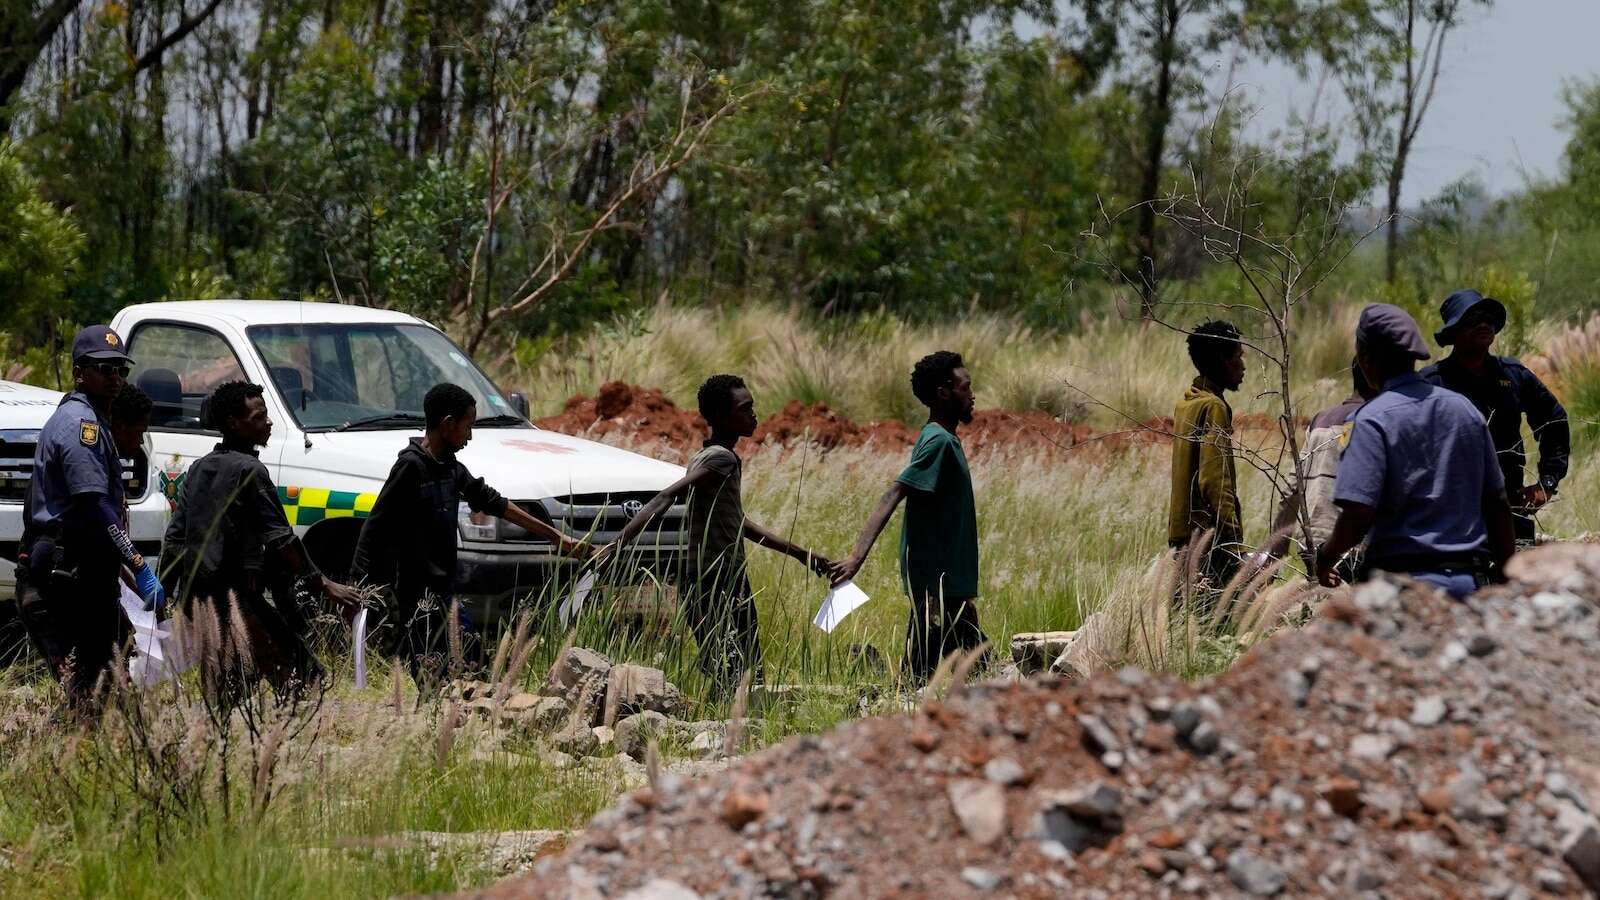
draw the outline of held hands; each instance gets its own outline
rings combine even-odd
[[[135,574],[135,581],[137,590],[144,603],[143,607],[145,611],[155,611],[159,614],[163,609],[166,597],[162,586],[147,562]]]
[[[819,576],[829,577],[832,570],[836,564],[822,555],[808,552],[802,560],[813,573]]]
[[[827,573],[832,587],[837,587],[842,584],[853,579],[865,563],[863,558],[852,555],[842,561],[832,564]]]
[[[1524,510],[1531,512],[1542,508],[1549,503],[1551,496],[1548,490],[1542,484],[1533,484],[1522,489],[1521,496]]]
[[[600,552],[607,548],[603,547],[598,548],[586,542],[564,537],[560,547],[562,554],[581,562],[598,560]]]

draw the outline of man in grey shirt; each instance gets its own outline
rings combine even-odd
[[[1414,319],[1398,307],[1375,303],[1363,309],[1357,331],[1357,360],[1371,384],[1381,385],[1381,392],[1355,414],[1348,445],[1339,464],[1334,500],[1341,510],[1332,535],[1316,555],[1319,580],[1330,585],[1340,582],[1333,566],[1370,531],[1367,568],[1408,574],[1435,585],[1458,599],[1471,593],[1503,565],[1514,549],[1511,515],[1503,477],[1484,418],[1464,396],[1423,381],[1415,372],[1416,361],[1429,356]]]
[[[734,449],[739,439],[753,434],[757,424],[752,395],[738,375],[714,375],[698,389],[698,406],[712,433],[703,447],[691,460],[684,477],[659,493],[624,527],[614,542],[601,550],[596,562],[610,560],[678,499],[687,495],[690,541],[680,585],[681,606],[700,647],[699,665],[724,691],[735,686],[747,670],[758,681],[762,673],[756,611],[746,569],[743,540],[747,539],[796,559],[821,575],[833,565],[830,561],[764,529],[744,515],[741,493],[742,463]]]

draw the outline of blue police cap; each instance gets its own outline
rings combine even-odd
[[[1480,307],[1492,316],[1492,323],[1496,332],[1503,330],[1507,321],[1507,310],[1498,300],[1485,297],[1475,290],[1459,290],[1448,296],[1441,306],[1441,317],[1444,325],[1434,334],[1436,342],[1442,346],[1452,345],[1454,341],[1454,330],[1469,311]]]
[[[1376,349],[1381,348],[1420,360],[1426,360],[1430,356],[1416,322],[1411,315],[1399,307],[1388,304],[1371,304],[1362,309],[1356,331],[1358,345]]]
[[[104,325],[91,325],[80,330],[73,341],[72,350],[72,358],[74,362],[84,359],[100,361],[119,360],[131,363],[132,359],[126,354],[124,343],[119,335],[109,327]]]

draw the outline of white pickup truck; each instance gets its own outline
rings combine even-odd
[[[441,330],[410,315],[355,306],[311,302],[218,300],[143,304],[122,309],[112,322],[135,362],[131,380],[152,397],[151,460],[160,495],[174,499],[189,465],[216,446],[218,435],[202,425],[201,405],[212,389],[227,380],[245,379],[262,385],[274,428],[270,444],[261,450],[288,515],[317,564],[336,578],[347,571],[362,523],[401,447],[422,431],[422,399],[431,386],[446,381],[457,383],[476,397],[479,421],[461,461],[500,492],[574,537],[607,542],[652,495],[682,476],[677,466],[607,445],[536,428],[527,421],[527,402],[518,394],[505,395]],[[480,612],[496,618],[510,602],[542,589],[556,568],[569,565],[549,544],[504,521],[472,515],[463,504],[459,518],[458,596]],[[642,568],[667,576],[684,552],[683,512],[680,506],[638,538]]]

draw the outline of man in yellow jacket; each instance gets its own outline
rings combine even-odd
[[[1192,540],[1208,531],[1213,533],[1211,548],[1202,560],[1200,574],[1218,588],[1231,578],[1245,549],[1232,443],[1232,411],[1224,396],[1226,391],[1237,391],[1246,373],[1240,332],[1227,321],[1208,321],[1196,327],[1187,339],[1189,355],[1199,374],[1177,405],[1174,415],[1172,481],[1169,509],[1169,546],[1187,548]]]

